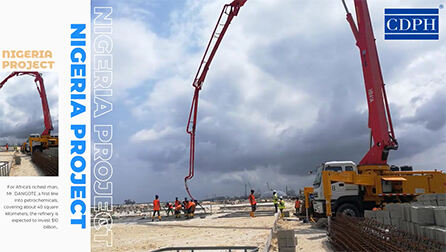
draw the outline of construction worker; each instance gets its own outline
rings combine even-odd
[[[175,209],[175,218],[180,218],[180,213],[182,208],[182,204],[181,203],[178,199],[178,197],[176,197],[174,205]]]
[[[249,195],[249,199],[251,207],[252,212],[251,210],[250,215],[253,219],[255,216],[256,206],[257,202],[256,202],[254,194],[254,190],[251,190],[251,194]]]
[[[278,197],[276,192],[274,189],[273,194],[272,198],[273,196],[273,201],[275,209],[275,213],[279,212],[278,211]]]
[[[296,213],[295,213],[297,217],[299,215],[300,211],[301,202],[300,202],[299,198],[296,198],[295,201],[295,209]]]
[[[189,201],[188,206],[188,216],[189,218],[193,218],[194,217],[194,213],[196,208],[197,202],[196,200],[191,201],[193,200]]]
[[[167,202],[165,205],[167,217],[168,216],[171,214],[169,213],[173,213],[173,205],[171,203]]]
[[[280,197],[279,200],[279,207],[278,205],[280,212],[280,217],[283,218],[284,216],[283,210],[285,209],[285,200],[284,202],[283,197]]]
[[[158,220],[161,221],[160,210],[160,205],[159,196],[157,195],[155,195],[155,200],[153,202],[153,209],[152,222],[153,222],[155,218],[155,215],[157,212],[158,216]]]
[[[183,209],[185,217],[188,218],[188,216],[189,202],[187,198],[185,198],[183,202]]]

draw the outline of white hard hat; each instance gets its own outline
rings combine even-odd
[[[273,189],[273,193],[276,193],[275,189],[274,191]]]

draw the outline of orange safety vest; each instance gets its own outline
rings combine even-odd
[[[153,203],[153,210],[155,211],[159,211],[160,209],[160,201],[158,200],[154,200]]]
[[[295,204],[295,208],[300,208],[300,201],[298,200],[296,200]]]
[[[249,199],[251,205],[255,205],[257,203],[255,199],[255,196],[252,194],[250,194]]]
[[[180,210],[182,206],[181,205],[180,201],[175,201],[175,210]]]
[[[190,208],[195,206],[195,203],[192,201],[190,201],[188,205],[188,209],[190,209]]]

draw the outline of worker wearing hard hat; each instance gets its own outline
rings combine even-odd
[[[251,190],[251,194],[249,195],[249,199],[251,207],[251,210],[250,215],[253,219],[255,216],[256,206],[257,202],[256,202],[254,194],[254,190]]]
[[[280,212],[280,217],[283,218],[284,216],[283,211],[285,208],[285,200],[284,202],[283,197],[280,197],[279,200],[279,205],[278,205]]]
[[[160,205],[159,196],[157,195],[155,195],[155,200],[153,202],[153,210],[152,221],[154,221],[155,217],[156,212],[158,215],[158,220],[161,221],[160,210]]]
[[[181,202],[178,199],[178,197],[176,197],[174,205],[175,209],[175,218],[180,218],[180,214],[182,206]]]
[[[276,192],[274,189],[273,194],[272,198],[273,196],[273,201],[275,209],[275,213],[279,212],[278,211],[278,197]]]

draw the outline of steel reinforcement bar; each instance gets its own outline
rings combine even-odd
[[[228,252],[237,251],[252,252],[256,252],[259,250],[258,247],[250,246],[203,246],[201,247],[170,247],[154,250],[151,252],[171,251],[178,251],[176,252],[183,251],[192,251],[192,252],[197,250],[200,251],[215,251],[213,250],[220,251],[230,251]]]
[[[46,155],[45,153],[38,151],[34,151],[32,155],[32,162],[35,163],[44,174],[46,176],[58,176],[58,158],[55,156]]]
[[[393,226],[379,223],[372,219],[364,218],[357,218],[340,215],[331,221],[328,230],[329,241],[333,246],[336,251],[399,251],[403,252],[408,251],[444,251],[441,249],[445,249],[444,245],[430,239],[414,235],[398,229]]]
[[[9,162],[5,161],[0,161],[0,176],[9,176],[10,172],[10,167]]]

